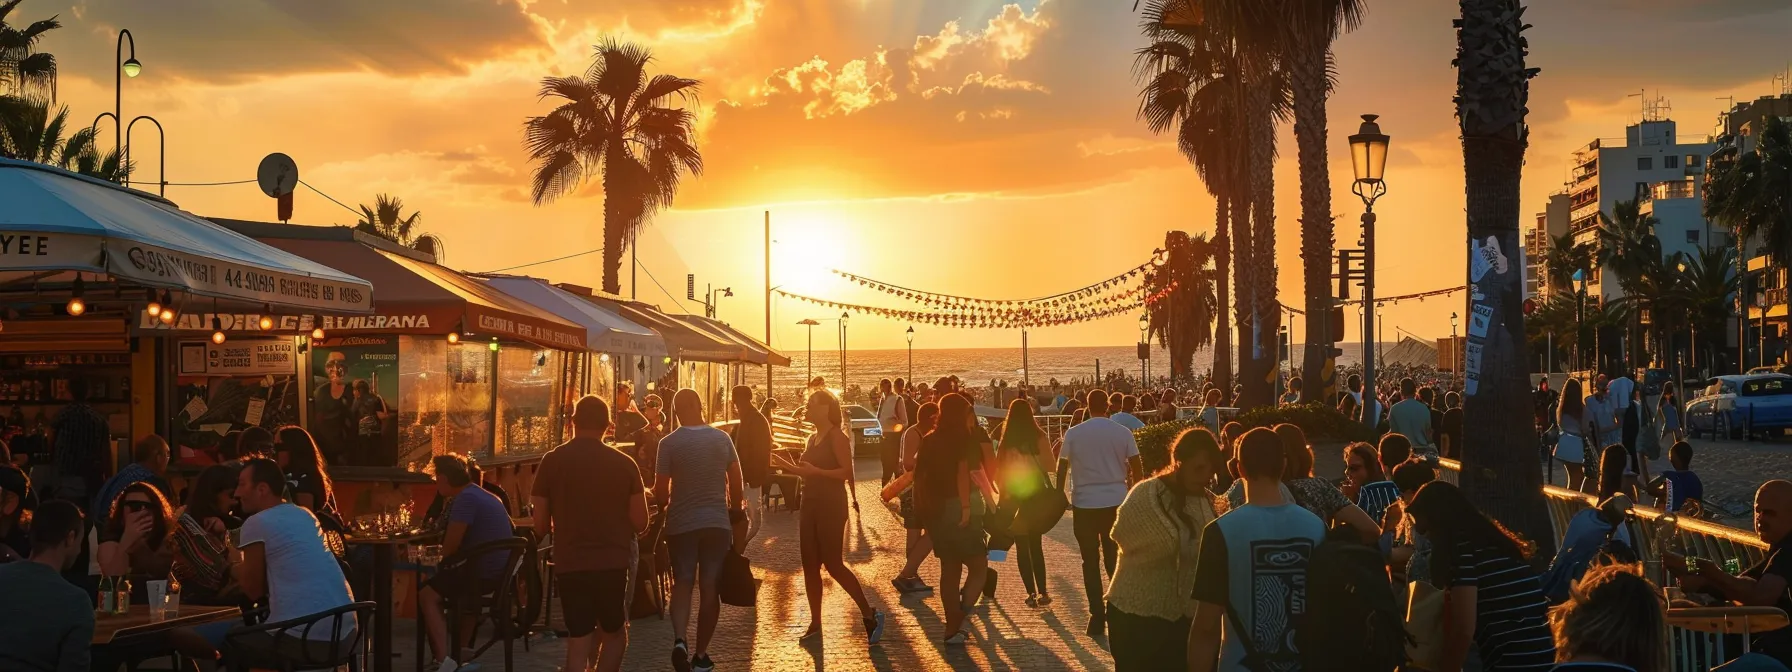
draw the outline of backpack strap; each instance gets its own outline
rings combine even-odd
[[[1261,664],[1261,656],[1242,620],[1230,603],[1226,607],[1226,615],[1238,637],[1239,642],[1245,650],[1246,656],[1241,663],[1247,670],[1257,670]],[[1223,646],[1221,650],[1223,658]]]

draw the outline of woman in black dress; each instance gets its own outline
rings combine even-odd
[[[312,422],[310,426],[319,447],[331,463],[343,463],[343,456],[351,446],[352,428],[351,408],[353,400],[352,389],[347,377],[345,356],[338,351],[329,355],[324,367],[328,381],[315,389],[312,395]]]

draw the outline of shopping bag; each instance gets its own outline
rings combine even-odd
[[[718,587],[718,594],[721,602],[733,606],[752,608],[756,606],[756,596],[760,581],[753,574],[749,560],[739,553],[730,551],[724,560]]]

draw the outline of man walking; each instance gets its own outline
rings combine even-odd
[[[736,538],[736,546],[744,549],[746,543],[754,538],[762,527],[763,517],[763,489],[768,479],[773,441],[769,419],[752,405],[752,388],[743,385],[732,388],[732,402],[739,420],[733,431],[733,441],[741,464],[740,468],[745,489],[745,499],[748,522],[744,538]]]
[[[1195,671],[1247,669],[1245,659],[1288,662],[1276,669],[1299,671],[1299,653],[1291,648],[1296,639],[1292,629],[1304,616],[1307,588],[1305,581],[1307,562],[1325,534],[1324,522],[1286,497],[1280,483],[1285,459],[1279,438],[1268,428],[1256,428],[1244,434],[1238,442],[1240,467],[1244,481],[1245,505],[1207,524],[1201,538],[1192,597],[1198,604],[1188,635],[1188,670]]]
[[[1091,614],[1087,632],[1091,637],[1104,635],[1106,619],[1103,583],[1103,568],[1110,577],[1115,567],[1118,548],[1111,535],[1117,512],[1131,485],[1140,479],[1142,470],[1138,447],[1131,431],[1108,418],[1109,396],[1098,388],[1089,394],[1088,419],[1065,433],[1058,469],[1058,484],[1070,483],[1074,533],[1081,556],[1085,591]]]
[[[720,609],[718,586],[722,564],[733,544],[731,513],[742,507],[743,495],[742,469],[734,445],[726,433],[705,424],[701,399],[693,389],[679,389],[674,397],[674,412],[681,426],[662,440],[657,458],[656,499],[667,509],[666,533],[673,571],[672,612],[675,641],[671,659],[676,672],[710,672],[714,666],[708,653],[708,644],[714,632]],[[693,587],[700,593],[698,632],[694,651],[689,649],[683,636],[687,633]]]
[[[901,395],[896,392],[892,385],[892,381],[888,378],[880,380],[879,386],[881,394],[877,419],[881,428],[879,450],[882,466],[882,483],[886,485],[893,479],[901,474],[901,458],[900,431],[909,424],[907,407]]]
[[[647,528],[649,520],[640,472],[632,459],[601,440],[610,427],[611,408],[598,396],[585,396],[573,405],[573,438],[543,456],[532,494],[535,528],[539,535],[553,534],[555,543],[554,572],[561,588],[562,608],[569,636],[564,671],[596,669],[601,672],[620,671],[628,641],[627,616],[631,576],[637,564],[637,535]]]

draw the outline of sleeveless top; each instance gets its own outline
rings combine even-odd
[[[843,481],[834,478],[806,476],[803,480],[803,491],[805,504],[813,503],[844,507],[847,499]],[[820,469],[832,470],[840,467],[834,447],[836,441],[847,440],[845,436],[837,431],[818,434],[810,443],[800,459]]]

